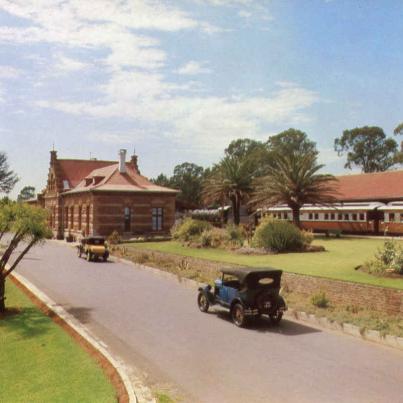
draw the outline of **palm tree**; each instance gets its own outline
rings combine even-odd
[[[279,204],[287,204],[292,211],[293,220],[294,224],[300,227],[300,210],[303,205],[308,203],[325,205],[336,202],[336,197],[335,183],[336,179],[333,175],[325,174],[319,174],[318,172],[325,165],[318,164],[316,154],[312,153],[303,154],[296,152],[291,152],[287,153],[273,153],[270,166],[267,169],[267,173],[264,177],[258,178],[254,181],[255,189],[252,198],[252,203],[257,206],[266,207],[273,206]]]
[[[246,200],[253,189],[252,184],[254,177],[255,165],[250,158],[242,158],[235,156],[231,156],[227,155],[217,164],[213,168],[210,175],[207,178],[204,183],[202,192],[204,201],[208,203],[218,202],[222,203],[230,201],[232,206],[234,224],[239,225],[240,221],[240,211],[241,203]]]

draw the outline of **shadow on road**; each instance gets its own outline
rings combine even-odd
[[[64,307],[64,308],[67,312],[73,316],[80,322],[84,324],[90,322],[92,308],[80,307],[72,307],[68,308]]]
[[[296,336],[306,334],[322,332],[320,330],[285,319],[284,319],[277,325],[273,325],[268,318],[262,317],[258,319],[252,319],[248,324],[245,329],[251,331],[255,331],[265,333],[275,333],[284,335],[289,336]],[[207,313],[215,315],[219,318],[228,322],[232,322],[231,318],[229,313],[225,311],[219,311],[215,312],[209,312]]]

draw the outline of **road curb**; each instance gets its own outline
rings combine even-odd
[[[363,340],[375,343],[394,348],[394,349],[403,350],[403,337],[399,337],[391,335],[382,336],[379,331],[366,329],[364,331],[357,326],[349,323],[340,323],[330,320],[325,317],[318,317],[313,314],[308,314],[302,311],[297,311],[291,308],[285,313],[285,317],[289,320],[292,320],[309,324],[320,329],[340,332],[353,337],[359,338]],[[200,287],[207,285],[194,280],[181,277],[169,272],[153,267],[133,262],[127,259],[114,256],[112,256],[112,260],[117,261],[140,268],[143,270],[147,270],[166,277],[174,279],[188,287],[196,290]]]
[[[366,329],[362,329],[358,326],[348,323],[339,323],[328,319],[324,317],[317,317],[316,315],[294,310],[291,307],[287,312],[286,317],[289,319],[295,319],[303,323],[308,323],[322,329],[340,332],[353,337],[390,347],[403,351],[403,337],[385,334],[383,337],[380,332],[376,330]]]
[[[123,362],[112,356],[110,352],[102,345],[103,343],[90,334],[86,328],[81,324],[61,306],[55,302],[23,276],[14,272],[11,274],[12,278],[42,303],[45,305],[48,310],[59,318],[63,323],[67,325],[72,332],[89,344],[91,348],[95,350],[104,358],[108,361],[111,366],[115,369],[123,384],[127,394],[129,403],[155,403],[155,399],[150,399],[150,390],[143,384],[139,378],[135,379],[133,376],[129,377],[127,368]]]

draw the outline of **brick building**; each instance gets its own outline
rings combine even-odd
[[[38,196],[37,202],[50,212],[49,221],[55,237],[60,239],[70,234],[74,236],[83,235],[101,235],[108,236],[115,230],[125,236],[152,234],[167,234],[174,223],[176,190],[158,186],[152,183],[145,177],[140,174],[137,161],[137,156],[133,155],[130,161],[126,163],[126,150],[119,150],[119,161],[113,161],[65,159],[58,159],[56,151],[51,151],[50,165],[46,189]]]

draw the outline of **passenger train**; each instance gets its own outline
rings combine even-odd
[[[386,204],[378,202],[360,203],[337,203],[329,206],[309,205],[305,205],[301,208],[300,215],[300,219],[302,228],[316,232],[339,232],[355,234],[394,235],[403,235],[403,202],[391,202]],[[279,219],[292,220],[292,211],[287,205],[281,205],[260,210],[260,216],[269,215]]]

